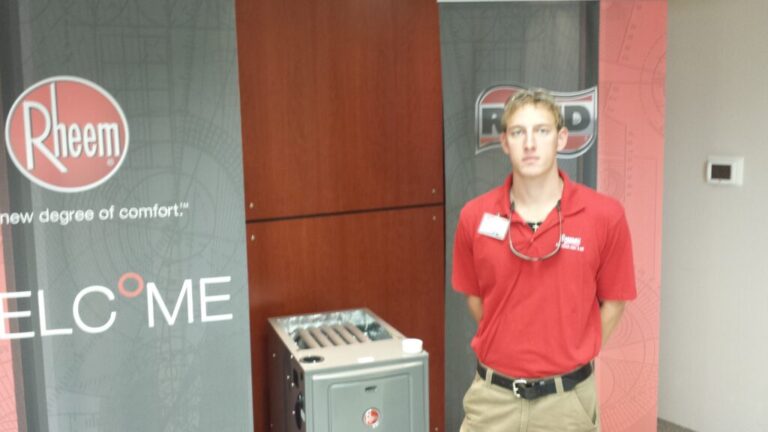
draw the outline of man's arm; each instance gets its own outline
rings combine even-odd
[[[625,307],[626,301],[606,300],[608,301],[603,301],[600,307],[600,312],[602,324],[602,345],[604,347],[619,322]]]
[[[482,318],[483,312],[483,307],[482,298],[475,296],[467,295],[467,303],[470,313],[478,324]]]

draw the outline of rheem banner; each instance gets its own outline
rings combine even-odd
[[[462,398],[478,367],[470,343],[477,327],[467,310],[466,298],[454,292],[450,285],[454,236],[461,208],[469,200],[501,184],[510,171],[509,160],[499,147],[504,101],[520,89],[541,87],[549,90],[562,108],[563,120],[570,132],[566,148],[558,154],[558,163],[570,178],[619,199],[623,203],[633,239],[638,297],[628,305],[620,324],[597,359],[597,375],[601,406],[601,430],[608,432],[636,432],[656,430],[656,413],[661,207],[661,180],[663,152],[664,66],[666,39],[666,1],[651,0],[583,1],[513,1],[439,0],[445,149],[446,215],[446,351],[455,355],[446,355],[446,429],[457,431],[463,418]]]
[[[596,186],[598,137],[598,61],[599,3],[594,1],[536,2],[502,1],[488,2],[466,1],[439,1],[445,149],[446,215],[446,318],[446,351],[459,354],[446,357],[446,430],[458,430],[463,417],[462,398],[474,375],[477,361],[469,345],[477,327],[468,312],[465,299],[450,288],[453,242],[460,210],[467,201],[503,183],[510,170],[509,159],[501,150],[499,142],[503,105],[509,97],[521,89],[539,87],[549,89],[563,109],[563,120],[571,132],[566,148],[558,155],[559,165],[573,179],[592,187]]]
[[[0,88],[3,134],[0,203],[3,255],[0,291],[0,431],[244,431],[253,429],[239,98],[233,0],[175,2],[150,0],[93,2],[83,0],[57,2],[36,0],[4,2],[0,7],[2,17]]]

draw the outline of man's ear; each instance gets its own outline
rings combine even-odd
[[[510,151],[509,146],[507,140],[506,132],[502,132],[499,138],[502,149],[505,154],[509,155]]]
[[[562,127],[558,132],[558,136],[557,151],[560,152],[565,149],[568,139],[568,131],[566,127]]]

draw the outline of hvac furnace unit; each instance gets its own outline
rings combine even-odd
[[[269,336],[270,423],[272,431],[287,432],[421,432],[428,432],[428,354],[422,350],[420,341],[407,338],[366,308],[334,312],[271,318]]]

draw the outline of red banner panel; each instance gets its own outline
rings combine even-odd
[[[664,89],[667,36],[667,2],[663,0],[605,0],[601,2],[599,69],[599,104],[598,189],[619,199],[624,204],[632,233],[639,298],[629,304],[620,325],[599,357],[599,375],[603,431],[645,432],[656,431],[657,411],[660,277],[665,93]]]

